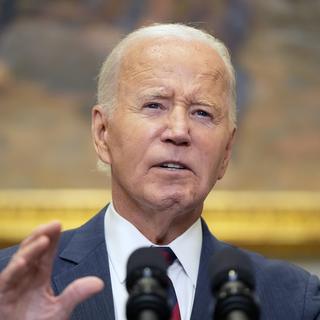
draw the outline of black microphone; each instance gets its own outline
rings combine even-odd
[[[258,320],[260,312],[258,302],[254,292],[255,284],[251,262],[248,256],[238,249],[232,247],[228,247],[211,258],[209,267],[211,291],[216,299],[216,304],[212,319],[217,320]]]
[[[138,249],[132,253],[128,260],[127,267],[126,289],[127,288],[129,295],[126,307],[127,320],[169,320],[171,314],[171,310],[168,302],[167,291],[169,284],[167,274],[167,265],[165,259],[156,248],[152,247]]]

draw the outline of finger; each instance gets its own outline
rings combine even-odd
[[[2,294],[7,292],[5,291],[9,291],[14,284],[15,279],[20,278],[23,271],[22,270],[26,267],[26,263],[24,259],[19,257],[17,257],[9,263],[7,267],[1,272],[0,277],[0,293]]]
[[[56,234],[60,234],[61,230],[61,224],[57,221],[53,221],[47,224],[40,225],[35,229],[32,232],[26,239],[24,239],[20,245],[20,247],[23,247],[27,245],[31,242],[33,241],[40,236],[45,235],[49,237],[50,238],[55,237]]]
[[[61,226],[59,222],[54,222],[49,225],[50,229],[49,227],[46,231],[46,233],[49,238],[50,242],[48,247],[45,253],[41,258],[42,267],[45,269],[45,272],[51,272],[53,262],[57,248],[58,243],[60,236],[61,230]]]
[[[77,305],[87,299],[101,291],[103,289],[104,285],[103,281],[97,277],[89,276],[82,278],[78,279],[71,283],[63,292],[59,297],[60,302],[61,300],[61,305],[64,310],[66,310],[66,314],[70,314]]]
[[[33,231],[31,235],[22,242],[21,248],[29,247],[28,246],[40,237],[45,236],[49,239],[49,244],[45,251],[40,258],[39,264],[39,268],[42,272],[42,274],[46,275],[50,274],[55,253],[61,230],[61,225],[58,221],[54,221],[47,224],[39,226]]]
[[[33,273],[30,273],[31,268],[33,268],[39,258],[45,251],[49,244],[49,240],[46,236],[42,236],[37,239],[28,246],[18,250],[16,254],[12,257],[7,266],[0,274],[0,289],[3,293],[3,291],[12,289],[15,285],[20,283],[23,277],[25,281],[25,276],[29,277],[33,277]]]
[[[43,254],[47,251],[50,244],[50,240],[47,236],[43,235],[41,235],[28,244],[22,247],[17,251],[13,257],[13,260],[16,256],[21,257],[25,259],[27,263],[35,262],[40,259]]]
[[[31,235],[25,240],[23,242],[16,254],[13,256],[8,265],[1,274],[1,284],[2,290],[10,290],[15,289],[16,292],[23,290],[28,287],[38,285],[50,280],[53,256],[53,251],[55,250],[56,244],[59,238],[61,227],[59,222],[52,222],[48,224],[40,226],[33,231]],[[15,287],[19,285],[19,290]]]

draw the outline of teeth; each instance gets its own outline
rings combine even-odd
[[[165,163],[161,165],[162,167],[176,169],[184,169],[184,166],[174,163]]]

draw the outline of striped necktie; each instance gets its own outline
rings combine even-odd
[[[177,298],[172,282],[168,276],[169,281],[168,296],[170,304],[172,307],[171,320],[181,320],[181,318],[179,306]],[[168,267],[174,263],[174,262],[177,258],[175,254],[170,247],[158,247],[162,255],[165,259],[167,263]]]

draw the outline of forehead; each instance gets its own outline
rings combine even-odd
[[[155,72],[159,71],[164,72],[169,72],[173,71],[179,73],[179,68],[185,72],[187,69],[201,77],[201,76],[212,77],[215,81],[218,78],[228,79],[226,67],[222,59],[215,49],[203,42],[194,40],[187,40],[176,38],[172,37],[152,38],[140,39],[133,43],[126,49],[121,61],[120,70],[120,76],[127,78],[134,77],[146,71]]]

